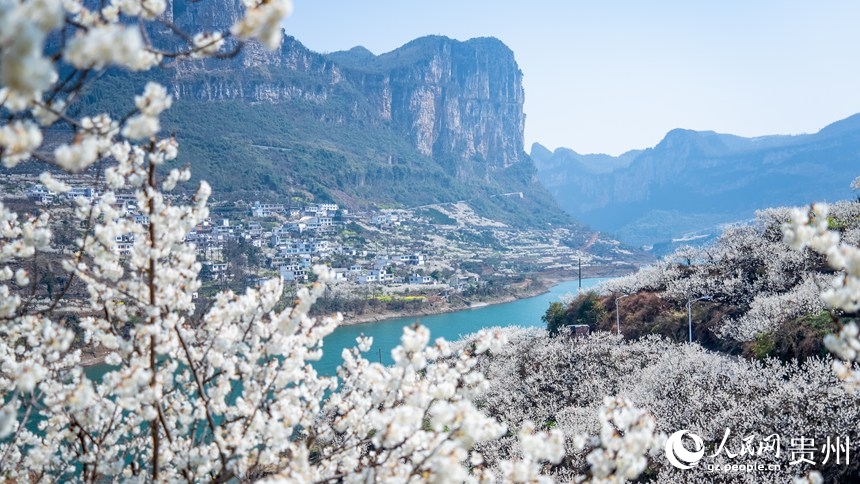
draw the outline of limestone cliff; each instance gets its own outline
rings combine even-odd
[[[474,175],[489,178],[494,171],[508,167],[522,160],[524,125],[522,75],[510,50],[497,39],[483,38],[460,42],[444,37],[425,37],[411,42],[392,52],[375,57],[335,54],[329,57],[343,64],[349,76],[358,79],[369,98],[374,99],[380,117],[391,121],[395,129],[405,134],[421,153],[444,161],[462,177]]]
[[[426,37],[415,40],[394,51],[377,56],[362,48],[323,56],[310,50],[288,35],[277,52],[268,52],[256,43],[247,44],[241,54],[226,64],[222,60],[178,64],[172,86],[176,98],[206,101],[240,99],[255,102],[281,103],[304,101],[320,104],[341,102],[346,95],[349,106],[338,106],[339,115],[329,117],[336,123],[355,121],[387,126],[408,141],[420,153],[436,160],[452,175],[462,180],[478,178],[490,182],[494,173],[524,160],[523,133],[524,125],[522,76],[511,50],[495,38],[480,38],[462,42],[439,36]],[[222,2],[195,2],[191,0],[172,0],[165,15],[188,33],[228,28],[242,12],[241,0],[226,0]]]

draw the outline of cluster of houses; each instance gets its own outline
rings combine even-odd
[[[241,237],[256,247],[265,248],[269,255],[269,267],[277,272],[285,282],[305,282],[309,279],[312,265],[318,261],[327,259],[336,254],[357,260],[366,258],[368,252],[351,247],[339,245],[328,236],[340,225],[358,217],[350,215],[335,204],[312,204],[301,207],[287,208],[283,205],[255,202],[251,205],[250,214],[252,220],[245,225],[233,225],[225,219],[215,223],[207,220],[189,235],[189,240],[196,243],[202,258],[207,261],[212,277],[223,275],[227,265],[223,262],[223,242],[232,237]],[[349,267],[334,268],[335,282],[347,281],[357,284],[436,284],[435,280],[416,271],[407,277],[395,275],[392,269],[398,266],[420,268],[425,265],[425,256],[420,253],[401,255],[386,255],[366,264],[355,264]],[[256,219],[273,217],[284,220],[280,225],[267,230]],[[389,217],[380,222],[375,214],[371,219],[371,223],[390,224],[400,219]]]
[[[92,187],[73,187],[67,192],[59,194],[38,183],[26,191],[27,197],[33,200],[38,204],[46,205],[65,201],[72,202],[81,199],[91,202],[100,194]],[[131,193],[116,193],[112,207],[125,216],[133,219],[135,223],[145,226],[149,225],[149,216],[141,212],[136,197]],[[134,234],[130,233],[116,236],[114,241],[113,250],[120,255],[128,255],[134,246],[135,239]]]
[[[253,202],[247,217],[240,221],[226,218],[207,218],[186,236],[186,242],[195,244],[199,260],[203,261],[206,277],[213,279],[227,278],[228,262],[225,258],[225,245],[231,241],[241,241],[266,251],[269,269],[275,271],[285,281],[301,283],[308,281],[313,265],[339,254],[339,260],[352,260],[356,262],[348,267],[334,268],[335,282],[349,282],[360,285],[370,284],[393,285],[397,284],[434,285],[445,282],[456,288],[461,288],[473,280],[455,276],[451,281],[438,281],[422,272],[426,262],[425,255],[419,252],[403,254],[386,254],[367,261],[368,251],[340,245],[330,236],[337,227],[349,221],[360,221],[383,227],[398,226],[404,219],[404,214],[388,213],[359,217],[340,209],[337,204],[322,203],[288,208],[281,204]],[[70,200],[82,197],[92,201],[98,194],[91,188],[74,188],[69,192],[60,196],[41,185],[36,185],[26,193],[40,203],[56,203],[64,198]],[[139,211],[135,197],[131,194],[117,193],[116,208],[127,217],[133,217],[136,224],[149,225],[148,217]],[[113,250],[121,255],[127,255],[134,246],[134,234],[126,234],[116,238]],[[272,228],[272,220],[278,220],[280,224]]]
[[[96,190],[90,187],[74,187],[67,193],[59,194],[54,191],[50,190],[43,185],[37,184],[30,188],[26,193],[27,197],[34,200],[39,204],[46,205],[52,204],[60,201],[64,199],[69,200],[73,200],[79,198],[84,198],[90,201],[94,199],[97,194]]]
[[[395,269],[401,267],[409,269],[417,269],[425,265],[424,255],[419,253],[403,255],[388,255],[380,257],[370,263],[363,264],[357,263],[347,267],[332,268],[336,282],[348,281],[357,284],[422,284],[435,285],[437,281],[416,271],[411,273],[408,277],[395,274]],[[273,266],[277,268],[282,279],[286,281],[306,281],[312,264],[312,256],[304,255],[298,258],[272,259]],[[358,251],[348,248],[338,248],[339,252],[345,255],[366,256],[366,252]]]
[[[337,204],[312,204],[301,207],[287,208],[281,204],[269,204],[254,202],[251,208],[251,217],[263,218],[281,215],[287,218],[286,222],[270,231],[259,235],[268,238],[268,246],[273,253],[270,259],[270,268],[277,270],[283,280],[301,282],[308,281],[311,266],[315,260],[324,259],[332,255],[340,255],[357,259],[367,258],[367,252],[332,242],[326,235],[345,222],[358,219],[358,216],[350,216],[346,210],[341,210]],[[403,255],[386,255],[366,264],[355,264],[349,267],[332,268],[336,282],[348,281],[358,284],[437,284],[433,278],[416,272],[407,277],[395,275],[393,269],[399,266],[420,268],[425,265],[425,257],[421,252]],[[370,224],[382,226],[394,226],[399,224],[403,217],[395,214],[383,214],[370,216]]]

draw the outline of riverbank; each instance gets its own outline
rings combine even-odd
[[[398,318],[428,316],[448,313],[507,303],[538,296],[547,293],[550,288],[563,282],[577,280],[578,273],[571,271],[551,271],[535,274],[535,279],[527,278],[525,286],[521,284],[512,286],[511,293],[502,295],[474,300],[455,299],[451,301],[441,301],[433,303],[428,303],[420,308],[401,310],[372,310],[359,313],[343,313],[344,319],[342,325],[348,326],[369,323]],[[589,268],[583,271],[583,278],[606,277],[616,277],[624,274],[611,267],[604,268]]]
[[[508,294],[476,300],[454,299],[450,301],[441,301],[427,304],[416,310],[401,310],[393,311],[389,310],[367,311],[360,314],[344,314],[343,325],[354,325],[404,317],[415,317],[435,315],[478,308],[493,305],[506,303],[535,296],[546,293],[554,283],[542,281],[537,283],[531,284],[529,288],[519,291],[515,294]]]

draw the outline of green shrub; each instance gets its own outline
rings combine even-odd
[[[776,347],[776,342],[772,333],[763,333],[758,335],[757,335],[752,345],[751,349],[753,356],[757,359],[764,359],[773,353]]]

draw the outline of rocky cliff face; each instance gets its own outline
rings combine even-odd
[[[426,37],[412,42],[393,52],[374,58],[372,65],[378,71],[376,85],[381,87],[380,91],[366,93],[379,101],[380,116],[390,119],[395,128],[407,135],[421,153],[445,161],[462,176],[478,175],[488,179],[494,171],[506,168],[522,160],[524,126],[522,77],[511,51],[498,40],[490,38],[475,39],[465,42],[459,42],[443,37]]]
[[[226,30],[236,22],[242,15],[244,8],[242,0],[220,0],[216,2],[201,2],[197,0],[168,0],[165,16],[172,20],[175,24],[186,32],[193,34],[204,31]]]
[[[310,51],[294,38],[286,37],[279,51],[272,53],[251,42],[239,56],[226,64],[222,61],[204,61],[178,65],[172,88],[176,98],[209,101],[233,99],[272,103],[308,102],[320,105],[331,103],[348,104],[336,107],[343,115],[333,117],[332,122],[359,121],[389,127],[409,141],[420,153],[436,160],[452,175],[464,181],[476,178],[491,182],[494,173],[527,159],[523,147],[524,125],[522,75],[510,49],[497,39],[483,38],[461,42],[444,37],[434,36],[415,40],[394,51],[377,56],[362,48],[325,56]],[[220,3],[173,0],[166,15],[187,32],[228,28],[242,12],[241,0],[227,0]]]
[[[317,103],[325,103],[344,77],[337,65],[321,56],[308,50],[292,37],[286,37],[279,51],[271,52],[254,42],[247,44],[236,58],[228,62],[213,60],[180,63],[176,67],[173,83],[173,93],[176,98],[203,101],[212,101],[237,99],[252,102],[269,102],[274,103],[301,100]]]

